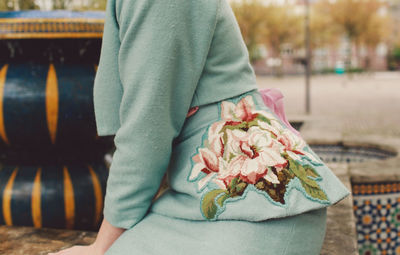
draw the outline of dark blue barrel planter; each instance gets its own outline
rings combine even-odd
[[[104,164],[98,163],[87,164],[79,163],[62,165],[61,164],[53,165],[48,164],[42,165],[3,165],[0,171],[0,202],[2,210],[0,212],[0,224],[58,228],[75,229],[98,229],[101,222],[104,194],[107,176],[107,168]]]
[[[97,230],[102,219],[102,211],[105,187],[108,174],[108,169],[104,161],[104,155],[113,148],[113,137],[97,137],[93,104],[93,85],[101,48],[101,40],[104,22],[104,12],[38,11],[19,11],[17,12],[0,12],[0,161],[2,165],[0,171],[0,224],[90,230]]]
[[[95,74],[95,65],[82,64],[78,65],[52,63],[48,64],[10,63],[4,64],[0,68],[0,87],[3,93],[0,99],[2,107],[0,114],[0,148],[14,147],[43,149],[47,147],[55,147],[70,148],[74,150],[93,147],[97,144],[95,125],[93,120],[92,95],[93,78]],[[81,144],[77,149],[77,144]]]

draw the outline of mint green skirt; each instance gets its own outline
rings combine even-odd
[[[236,220],[202,221],[196,221],[173,218],[150,212],[145,218],[132,228],[125,231],[112,245],[104,255],[206,255],[313,255],[319,255],[323,244],[326,230],[326,208],[316,209],[302,214],[256,222]]]
[[[295,135],[264,103],[258,91],[251,91],[242,95],[219,102],[199,107],[189,114],[179,137],[174,141],[170,164],[167,170],[168,181],[170,188],[156,200],[141,221],[126,231],[116,240],[105,254],[110,255],[123,255],[127,254],[140,255],[225,255],[319,255],[325,237],[327,208],[349,195],[349,191],[302,138]]]

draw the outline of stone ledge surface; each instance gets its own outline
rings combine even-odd
[[[363,140],[375,145],[378,144],[382,147],[380,148],[394,151],[397,155],[391,158],[384,160],[373,160],[361,163],[355,164],[349,164],[349,172],[353,183],[383,182],[394,181],[400,181],[400,138],[387,138],[376,136],[368,136],[363,138]],[[355,141],[360,138],[354,138],[353,136],[352,140]]]
[[[321,251],[321,255],[358,255],[356,224],[353,209],[353,198],[351,195],[332,206],[328,207],[327,224],[327,229],[323,246]],[[304,124],[301,128],[301,136],[310,144],[334,144],[341,143],[345,145],[353,145],[352,139],[346,139],[343,134],[343,123],[339,120],[321,116],[305,116],[297,115],[289,120],[304,120]],[[327,163],[334,173],[343,183],[351,192],[351,187],[349,165],[345,163]]]
[[[9,255],[46,255],[50,252],[55,252],[74,245],[88,245],[94,242],[98,232],[87,231],[69,230],[63,229],[41,228],[14,226],[8,226],[2,225],[0,228],[0,254]]]
[[[321,251],[321,255],[358,255],[355,220],[353,212],[353,199],[351,195],[332,206],[328,207],[327,216],[327,229],[323,246]],[[344,184],[351,192],[351,185],[348,173],[348,168],[347,164],[327,164],[335,174]]]
[[[93,243],[96,237],[97,232],[44,228],[40,229],[29,227],[18,227],[0,226],[0,254],[15,255],[24,254],[28,255],[32,254],[45,255],[50,252],[54,252],[75,245],[87,245]],[[352,207],[353,203],[351,195],[335,205],[328,207],[327,229],[324,244],[321,253],[323,255],[358,255],[354,215]],[[329,142],[333,143],[344,140],[341,131],[340,126],[330,125],[325,129],[327,122],[322,119],[303,117],[304,123],[301,132],[303,138],[309,143]],[[328,164],[338,178],[351,190],[348,165],[344,164]]]

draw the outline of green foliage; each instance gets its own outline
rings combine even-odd
[[[72,0],[52,0],[52,9],[68,9],[71,5],[72,4]]]
[[[51,5],[51,9],[55,10],[58,9],[65,9],[77,11],[98,10],[105,10],[106,6],[107,0],[89,0],[88,2],[84,1],[79,2],[75,2],[71,0],[52,0]],[[35,0],[0,0],[0,11],[28,10],[39,9],[39,6],[35,2]]]
[[[202,211],[205,217],[209,219],[213,219],[215,217],[218,210],[217,203],[221,207],[223,207],[225,201],[229,198],[240,196],[242,196],[248,184],[246,183],[238,177],[232,179],[229,185],[227,190],[223,189],[217,189],[209,191],[204,197],[202,201],[202,206],[201,204]]]
[[[220,189],[215,189],[217,190],[212,190],[205,195],[202,201],[201,209],[205,217],[209,219],[213,219],[215,216],[217,212],[218,208],[215,203],[215,198],[222,193],[226,193],[226,190]]]
[[[360,73],[365,72],[365,69],[363,68],[353,67],[349,67],[346,71],[346,72],[351,73]]]
[[[223,207],[223,205],[226,199],[228,199],[230,197],[229,194],[225,194],[221,195],[219,198],[218,196],[217,202],[220,207]]]
[[[245,0],[238,2],[233,2],[231,5],[240,27],[241,32],[247,47],[249,54],[250,61],[253,62],[262,57],[258,46],[263,44],[269,47],[274,55],[279,56],[281,49],[281,45],[285,43],[289,43],[295,48],[302,39],[300,31],[302,31],[301,22],[301,17],[294,14],[294,9],[292,5],[281,6],[273,4],[267,5],[262,0]]]
[[[332,74],[336,73],[335,70],[335,68],[323,68],[325,69],[317,70],[313,70],[312,74]],[[363,68],[354,67],[350,67],[345,71],[348,73],[361,73],[365,72],[365,69]]]
[[[23,10],[28,10],[39,9],[39,7],[35,2],[34,0],[0,0],[0,11],[4,11]]]
[[[83,5],[77,6],[73,9],[82,11],[89,10],[105,10],[106,8],[106,6],[107,0],[90,0],[88,4],[87,5]]]
[[[273,200],[282,204],[285,204],[286,202],[284,199],[284,197],[288,183],[295,177],[293,173],[292,173],[286,169],[284,169],[279,172],[278,172],[272,167],[267,170],[269,171],[273,171],[277,176],[280,183],[278,184],[267,181],[265,178],[260,178],[255,185],[255,187],[259,190],[266,192]]]
[[[396,46],[398,47],[395,47],[392,54],[394,59],[397,61],[400,61],[400,46]]]
[[[387,57],[388,61],[388,69],[391,70],[399,70],[400,68],[400,44],[399,46],[395,46],[392,50],[388,55]]]
[[[317,182],[309,177],[319,177],[318,173],[317,173],[313,170],[312,172],[309,165],[305,167],[298,163],[294,160],[293,159],[289,159],[289,170],[298,177],[301,183],[301,184],[307,193],[309,195],[314,198],[316,198],[322,200],[328,200],[328,199],[325,193],[319,186]]]
[[[306,172],[307,176],[310,176],[316,178],[321,176],[316,172],[314,168],[308,165],[304,165],[306,166],[303,166]]]

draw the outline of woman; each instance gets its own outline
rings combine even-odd
[[[325,234],[327,207],[343,199],[350,193],[346,188],[297,133],[263,102],[262,94],[258,91],[254,72],[249,62],[248,53],[232,10],[226,0],[108,0],[100,60],[94,87],[94,104],[98,135],[113,135],[116,148],[110,168],[104,206],[104,218],[95,242],[88,246],[76,246],[53,254],[157,255],[162,254],[302,254],[313,255],[319,254]],[[152,203],[152,199],[158,189],[166,172],[170,188]]]

